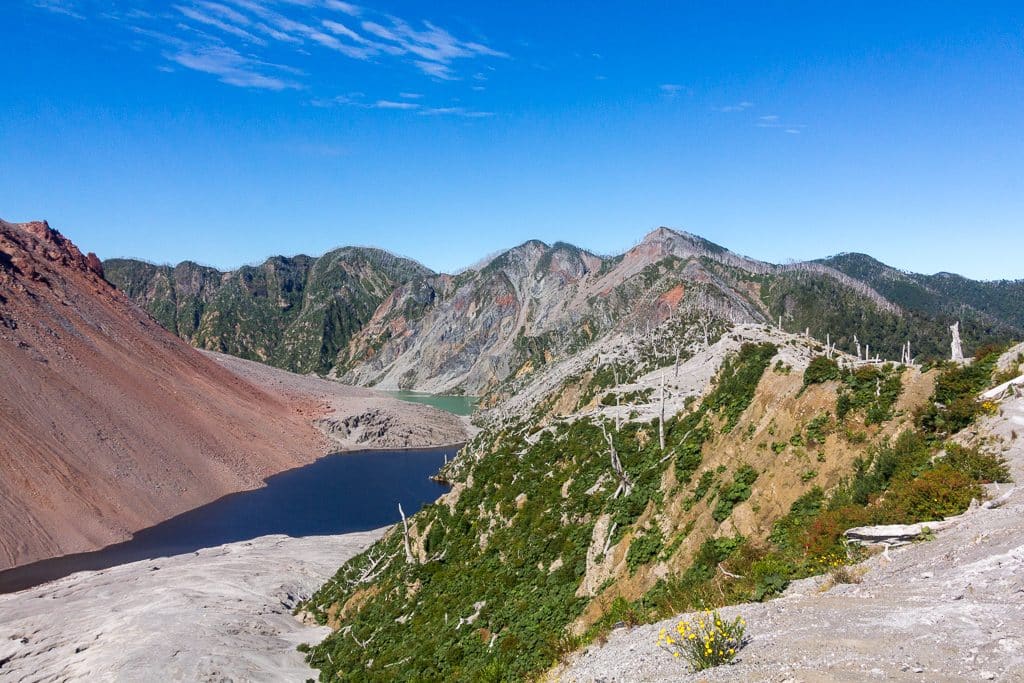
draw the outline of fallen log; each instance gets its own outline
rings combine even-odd
[[[955,517],[939,521],[917,523],[906,525],[881,525],[866,527],[858,527],[847,530],[844,534],[849,540],[864,545],[880,545],[895,546],[904,545],[920,539],[926,534],[945,529],[953,525],[958,521],[960,517]]]
[[[1015,486],[995,499],[979,504],[977,500],[972,500],[968,510],[961,514],[941,520],[903,525],[882,525],[851,528],[844,532],[844,536],[851,541],[865,545],[882,545],[893,547],[907,544],[920,539],[926,535],[949,528],[980,509],[995,509],[1005,505],[1016,491]]]

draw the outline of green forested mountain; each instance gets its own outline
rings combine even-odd
[[[376,249],[342,248],[316,258],[306,256],[274,257],[257,266],[246,266],[227,273],[186,261],[176,266],[150,264],[136,260],[116,259],[103,262],[107,279],[154,316],[165,327],[196,346],[259,361],[298,372],[328,372],[339,350],[365,325],[379,305],[399,286],[431,273],[419,264]]]
[[[984,324],[994,328],[1007,324],[1018,330],[1024,328],[1024,280],[976,281],[951,273],[928,275],[904,272],[888,266],[865,254],[845,253],[820,261],[869,285],[891,301],[905,308],[934,316],[952,319],[957,316],[985,320]]]

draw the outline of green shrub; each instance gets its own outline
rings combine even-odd
[[[673,657],[685,659],[695,671],[700,671],[732,661],[737,653],[745,644],[745,621],[741,616],[731,621],[723,620],[717,612],[706,611],[703,615],[694,618],[689,622],[681,621],[677,624],[675,636],[664,629],[659,634],[658,645],[671,653]]]
[[[970,365],[947,365],[937,376],[931,403],[919,412],[916,420],[919,427],[927,432],[938,435],[946,435],[955,433],[973,422],[982,411],[981,406],[977,399],[977,394],[987,388],[991,381],[994,368],[1000,354],[999,350],[995,349],[987,352]]]
[[[792,572],[792,566],[780,557],[776,555],[770,555],[754,562],[749,572],[750,578],[754,583],[753,600],[762,601],[780,593],[788,586]]]
[[[697,486],[694,491],[693,498],[693,502],[700,502],[707,493],[714,481],[714,473],[708,469],[702,474]]]
[[[743,465],[738,469],[730,486],[720,491],[719,498],[712,515],[717,522],[721,522],[728,518],[736,504],[745,501],[750,498],[752,484],[757,480],[758,472],[748,465]]]
[[[631,575],[641,566],[648,564],[656,558],[664,546],[664,539],[659,528],[654,526],[632,540],[627,553],[626,561]]]
[[[807,425],[806,432],[806,443],[809,445],[818,445],[824,443],[826,437],[830,430],[831,420],[831,414],[827,412],[816,417]]]
[[[946,445],[946,456],[943,462],[977,482],[984,483],[1006,482],[1010,481],[1010,471],[1004,458],[995,455],[982,453],[977,448],[968,448],[958,444],[951,443]]]
[[[906,476],[894,481],[886,495],[884,507],[884,520],[890,523],[912,523],[935,520],[958,514],[967,508],[972,498],[980,498],[982,491],[979,484],[965,474],[952,468],[947,464],[943,463],[913,478]]]
[[[723,433],[731,431],[752,399],[757,386],[772,357],[777,353],[777,347],[769,343],[754,344],[745,343],[737,355],[726,358],[719,372],[715,388],[703,403],[710,410],[724,416],[725,423],[722,429]]]
[[[848,372],[842,377],[843,386],[837,397],[836,412],[838,419],[843,420],[849,413],[859,410],[865,410],[865,424],[870,425],[884,422],[891,419],[896,401],[902,389],[900,377],[903,370],[902,366],[896,367],[888,363],[881,366],[864,366]]]
[[[825,356],[815,356],[810,362],[804,373],[803,380],[803,390],[811,385],[823,383],[827,381],[838,380],[840,377],[840,369],[836,361]]]

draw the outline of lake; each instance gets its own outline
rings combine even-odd
[[[294,537],[341,534],[378,528],[399,521],[398,504],[410,515],[446,492],[447,487],[430,479],[444,463],[445,458],[454,458],[459,446],[440,449],[416,449],[396,451],[369,451],[330,455],[305,466],[267,478],[265,488],[232,494],[136,533],[130,540],[93,552],[63,556],[0,572],[0,594],[35,586],[80,571],[102,569],[131,562],[179,554],[272,534],[284,534]]]
[[[401,400],[429,405],[442,410],[462,416],[472,415],[478,401],[478,397],[459,395],[442,395],[408,391],[389,391],[384,393]]]

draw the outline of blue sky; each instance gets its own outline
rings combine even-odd
[[[0,117],[0,216],[9,220],[47,219],[87,251],[167,262],[189,259],[228,268],[273,254],[318,253],[346,243],[378,245],[449,271],[530,238],[568,241],[601,253],[622,252],[659,224],[689,230],[742,253],[776,262],[863,250],[895,266],[925,272],[949,270],[980,278],[1024,278],[1024,4],[945,2],[568,3],[346,2],[335,0],[6,0],[0,4],[0,75],[5,99]]]

